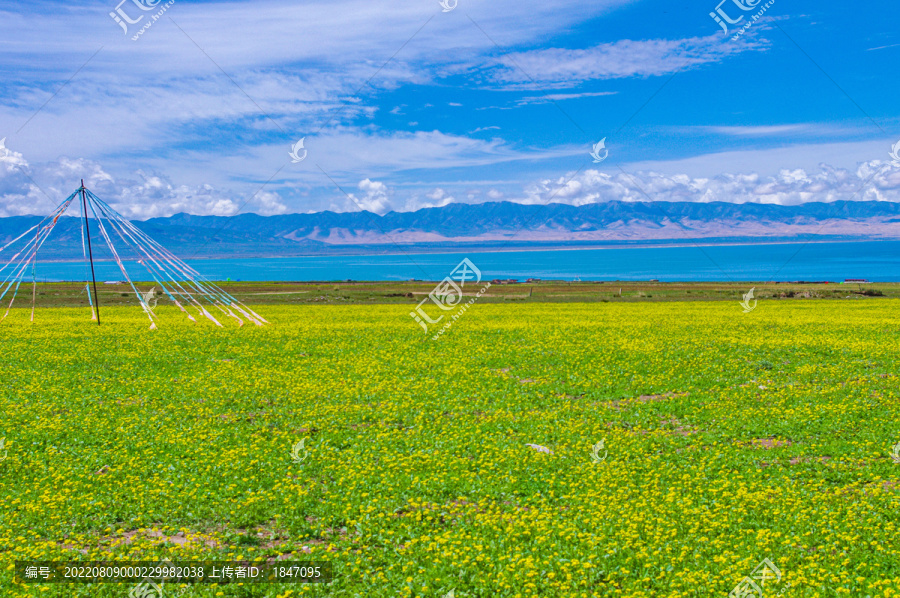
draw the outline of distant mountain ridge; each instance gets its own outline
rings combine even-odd
[[[180,215],[134,222],[139,228],[178,254],[189,257],[222,257],[264,255],[297,255],[393,247],[425,249],[439,247],[504,246],[626,243],[646,242],[731,242],[753,240],[900,238],[900,202],[857,202],[809,203],[792,206],[748,203],[644,202],[613,202],[574,206],[563,204],[529,205],[504,202],[478,204],[452,204],[442,207],[379,215],[368,212],[270,215],[243,214],[231,217]],[[63,218],[54,230],[54,241],[46,243],[40,255],[65,259],[81,256],[80,223],[77,218]],[[40,220],[34,216],[0,218],[0,241],[4,244]]]

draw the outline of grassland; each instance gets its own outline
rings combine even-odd
[[[647,302],[696,300],[739,300],[753,286],[758,299],[857,299],[867,297],[900,298],[900,283],[828,284],[744,282],[736,283],[707,282],[675,283],[621,281],[594,282],[543,281],[535,283],[493,284],[490,293],[480,299],[478,303]],[[403,304],[416,305],[434,288],[435,283],[422,281],[396,282],[348,282],[217,282],[237,299],[256,305],[283,305],[326,304],[349,305]],[[88,307],[88,301],[84,283],[42,283],[37,285],[36,302],[37,307]],[[99,284],[98,289],[100,305],[138,305],[138,300],[128,284]],[[24,287],[17,304],[31,303],[31,287]],[[155,286],[149,282],[136,283],[139,290],[146,292]]]
[[[431,341],[407,314],[429,284],[359,286],[330,284],[281,287],[301,298],[270,295],[272,284],[229,289],[256,304],[271,326],[218,329],[207,323],[192,324],[160,302],[161,329],[148,333],[146,317],[133,307],[106,307],[103,326],[92,325],[84,309],[51,307],[55,292],[48,284],[34,325],[25,310],[14,310],[0,326],[3,354],[0,401],[6,457],[0,463],[0,596],[126,596],[128,586],[21,586],[13,584],[11,564],[19,559],[320,559],[332,561],[337,578],[330,586],[166,586],[166,596],[235,596],[444,597],[606,596],[675,598],[725,596],[766,557],[778,566],[784,577],[765,586],[766,597],[900,597],[899,465],[890,456],[900,439],[898,371],[900,308],[896,285],[880,285],[887,298],[853,294],[846,284],[829,300],[766,299],[789,288],[758,286],[759,306],[746,315],[736,302],[745,286],[583,284],[577,297],[548,285],[496,287],[437,341]],[[290,451],[303,439],[307,458],[295,464]],[[729,301],[682,301],[686,296]]]

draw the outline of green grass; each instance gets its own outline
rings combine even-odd
[[[196,586],[172,590],[191,597],[300,595],[349,597],[444,596],[452,589],[457,597],[573,596],[680,597],[725,596],[766,557],[779,566],[784,578],[766,587],[766,595],[815,597],[900,595],[898,472],[890,451],[900,440],[898,428],[898,300],[764,300],[748,315],[733,301],[655,301],[649,302],[475,304],[436,342],[409,317],[408,305],[263,305],[256,308],[272,325],[221,329],[188,322],[174,308],[160,307],[160,330],[148,333],[146,317],[133,307],[110,307],[101,326],[92,325],[84,309],[43,309],[32,325],[25,310],[13,312],[0,328],[4,353],[0,432],[8,456],[0,464],[0,596],[125,596],[130,585],[14,587],[8,567],[16,559],[320,559],[332,562],[337,578],[330,586]],[[292,448],[303,439],[306,458],[293,463]],[[603,439],[605,460],[592,460],[592,448]],[[528,442],[547,447],[552,453],[534,452]]]

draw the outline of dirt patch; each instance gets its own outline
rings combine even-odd
[[[561,395],[557,395],[561,398],[567,400],[573,401],[581,399],[582,399],[586,396],[584,394],[576,395],[563,394]]]
[[[831,459],[831,457],[824,456],[820,457],[801,456],[790,459],[789,463],[792,465],[796,465],[802,463],[808,463],[814,461],[821,463],[825,463]]]
[[[489,370],[500,375],[505,378],[508,378],[516,380],[522,384],[534,383],[535,381],[530,378],[522,378],[509,374],[511,368],[507,367],[505,368],[494,369]]]
[[[143,529],[131,530],[118,534],[102,535],[95,538],[85,538],[81,543],[77,544],[65,540],[61,540],[56,542],[59,547],[66,550],[75,550],[83,554],[87,554],[89,549],[107,552],[112,552],[114,548],[131,545],[142,540],[158,545],[167,543],[180,546],[215,548],[219,547],[219,543],[213,536],[199,532],[178,532],[173,535],[168,535],[159,529]]]
[[[763,438],[759,439],[755,439],[751,440],[750,445],[756,448],[763,448],[767,449],[776,448],[784,446],[792,446],[791,442],[787,440],[780,440],[772,438]]]
[[[171,536],[159,531],[151,531],[145,532],[145,537],[155,539],[163,543],[168,543],[180,546],[189,545],[187,544],[202,545],[211,548],[218,546],[218,542],[210,536],[197,532],[178,532]],[[122,543],[130,544],[136,536],[141,534],[137,531],[127,532],[122,536],[127,539]]]
[[[623,433],[628,434],[642,436],[647,435],[651,432],[645,429],[636,429],[634,425],[627,422],[610,422],[605,422],[605,426],[609,429],[615,429]]]
[[[684,392],[673,392],[675,391],[662,394],[650,395],[641,395],[637,397],[615,400],[607,402],[606,405],[611,409],[619,411],[629,407],[635,404],[644,404],[644,403],[661,401],[677,397],[687,396],[690,393]]]
[[[871,491],[875,490],[875,491],[879,490],[883,492],[896,492],[900,487],[900,481],[894,480],[885,480],[879,483],[868,483],[861,489],[856,490],[867,496]],[[844,494],[852,494],[851,489],[845,489]]]
[[[683,436],[688,436],[696,433],[698,430],[689,426],[684,425],[678,418],[673,417],[659,422],[663,425],[671,425],[673,429],[671,432],[676,435]]]
[[[348,428],[355,430],[368,428],[373,426],[374,424],[367,422],[361,422],[363,423],[355,424],[348,424]]]

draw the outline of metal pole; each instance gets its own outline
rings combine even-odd
[[[86,197],[85,189],[83,179],[81,180],[81,189],[83,204],[83,213],[85,224],[89,257],[94,291],[94,303],[96,311],[98,326],[100,325],[99,305],[94,267],[92,255],[89,226],[88,221]]]

